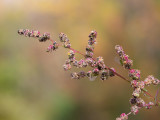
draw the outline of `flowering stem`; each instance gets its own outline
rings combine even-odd
[[[106,68],[113,72],[113,73],[122,79],[128,82],[129,84],[130,82],[130,80],[129,80],[118,73],[107,66],[106,67]],[[149,93],[146,91],[148,90],[142,89],[142,91],[156,101],[156,103],[159,103],[160,105],[160,103],[157,99],[157,97],[154,97]],[[68,49],[72,50],[76,53],[78,53],[85,57],[85,54],[81,53],[81,52],[74,49],[70,47]],[[51,39],[48,40],[52,42],[53,45],[54,41]],[[62,46],[60,45],[58,44],[58,46]],[[96,60],[94,58],[91,59]],[[158,94],[158,93],[157,92],[157,94]],[[156,94],[156,96],[157,96],[157,95]]]
[[[106,68],[113,72],[113,73],[122,79],[128,82],[129,84],[130,82],[130,80],[129,80],[118,73],[113,70],[107,66],[106,67]],[[149,93],[144,89],[142,89],[142,91],[153,99],[156,100],[156,103],[160,103],[158,100]],[[71,50],[73,50],[73,51],[82,55],[85,57],[85,55],[79,51],[76,50],[72,48],[68,48]],[[94,59],[94,58],[93,57],[93,59]]]
[[[90,66],[94,68],[93,71],[88,71],[87,74],[83,71],[82,71],[78,73],[75,72],[71,74],[71,77],[75,79],[79,79],[84,77],[86,76],[91,80],[95,79],[98,75],[100,70],[103,70],[101,74],[101,80],[106,80],[109,76],[111,77],[116,75],[127,82],[132,86],[134,91],[132,95],[134,97],[130,99],[130,103],[132,104],[131,110],[128,114],[122,113],[120,117],[115,120],[127,120],[129,116],[132,112],[135,116],[140,108],[145,107],[149,110],[153,105],[156,106],[160,105],[160,101],[158,101],[158,99],[159,87],[158,89],[155,96],[152,96],[144,87],[144,85],[150,85],[152,81],[154,85],[160,84],[160,80],[156,79],[152,76],[148,76],[148,78],[143,81],[137,81],[140,80],[140,71],[135,69],[131,69],[132,64],[133,66],[133,62],[129,57],[129,56],[125,54],[122,47],[120,45],[116,45],[115,48],[120,57],[120,62],[124,68],[129,70],[129,76],[133,81],[124,77],[120,74],[115,71],[114,68],[111,68],[105,65],[102,57],[93,58],[94,45],[96,42],[97,32],[95,31],[91,31],[91,32],[88,37],[89,37],[88,44],[86,47],[86,53],[83,53],[72,48],[69,40],[66,34],[62,33],[59,34],[60,41],[64,43],[63,44],[59,44],[55,41],[52,40],[49,33],[44,33],[42,36],[39,31],[30,30],[26,29],[18,29],[18,34],[30,37],[38,38],[39,42],[44,42],[48,40],[53,44],[49,45],[46,52],[50,52],[56,50],[60,46],[70,49],[69,53],[68,54],[69,58],[66,62],[64,66],[64,70],[68,70],[71,69],[71,64],[73,61],[73,65],[79,67],[85,67],[89,64]],[[139,98],[140,93],[142,93],[155,101],[154,104],[152,101],[147,104],[145,102],[142,98]],[[87,59],[82,59],[79,61],[75,60],[75,56],[74,58],[75,53],[77,53],[81,55]]]

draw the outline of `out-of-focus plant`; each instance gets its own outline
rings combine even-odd
[[[62,44],[57,43],[57,42],[52,40],[49,33],[44,33],[42,36],[38,30],[19,29],[18,32],[19,35],[23,35],[27,37],[32,37],[37,38],[40,42],[44,42],[48,40],[51,41],[52,44],[47,48],[47,52],[51,52],[57,50],[59,46],[61,46],[70,50],[68,53],[68,58],[63,66],[63,67],[65,71],[70,70],[73,66],[77,68],[90,67],[91,67],[91,70],[87,72],[84,71],[76,72],[71,73],[71,78],[74,79],[80,79],[86,77],[87,77],[92,81],[96,79],[99,75],[102,81],[106,80],[110,77],[117,76],[121,78],[130,84],[133,89],[132,97],[131,97],[129,101],[131,105],[130,112],[126,114],[127,113],[123,113],[115,120],[127,120],[129,115],[134,114],[132,115],[136,115],[139,111],[139,110],[143,108],[150,109],[154,106],[158,106],[160,105],[160,101],[158,100],[158,96],[159,88],[157,91],[155,96],[153,96],[144,88],[147,86],[154,85],[158,85],[160,84],[160,80],[159,80],[152,75],[149,75],[146,79],[142,80],[141,79],[140,74],[140,70],[132,68],[133,64],[133,62],[129,57],[124,51],[122,47],[120,45],[116,45],[115,47],[116,51],[120,58],[120,62],[123,67],[128,70],[128,73],[129,79],[126,78],[121,75],[117,72],[116,72],[114,68],[109,68],[104,62],[103,57],[100,56],[96,58],[93,57],[94,51],[94,47],[96,43],[97,33],[95,30],[91,31],[88,37],[89,37],[88,44],[86,47],[86,52],[85,54],[72,48],[69,40],[66,34],[62,33],[59,34],[59,38],[62,43]],[[75,56],[76,53],[80,54],[84,57],[78,61]],[[150,101],[145,101],[141,96],[143,95],[150,99],[148,100]]]

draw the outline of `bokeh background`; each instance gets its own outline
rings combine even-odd
[[[50,32],[53,39],[58,41],[58,34],[62,32],[66,33],[70,39],[72,47],[83,52],[84,53],[90,31],[95,29],[98,33],[97,43],[95,50],[95,56],[103,56],[107,65],[111,67],[115,67],[118,72],[126,77],[127,77],[127,71],[122,68],[119,63],[114,48],[116,44],[122,45],[126,52],[134,62],[134,68],[141,69],[142,80],[149,75],[152,74],[160,79],[160,0],[0,0],[0,120],[113,120],[123,112],[128,113],[130,110],[129,98],[131,97],[132,90],[129,84],[117,77],[114,77],[104,82],[98,79],[96,81],[92,82],[87,79],[73,80],[70,77],[70,73],[79,70],[75,69],[64,73],[62,66],[67,58],[67,52],[69,51],[60,47],[56,52],[50,53],[45,52],[49,42],[44,43],[40,43],[36,40],[32,38],[27,38],[23,36],[19,36],[16,31],[20,28],[27,28],[41,31],[41,33],[46,32]],[[160,116],[160,108],[155,107],[151,110],[141,110],[137,116],[130,116],[130,120],[159,120]],[[151,92],[154,96],[158,87],[152,88],[151,86]],[[82,57],[77,55],[78,58]]]

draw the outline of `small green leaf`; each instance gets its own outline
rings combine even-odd
[[[121,58],[120,61],[120,62],[123,67],[123,62]]]
[[[147,92],[147,89],[143,88],[144,91]]]

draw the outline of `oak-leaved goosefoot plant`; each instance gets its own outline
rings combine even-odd
[[[118,45],[114,46],[117,53],[120,58],[120,62],[123,68],[127,70],[128,70],[128,75],[129,79],[126,78],[121,75],[113,68],[111,68],[106,65],[105,66],[104,60],[102,56],[100,56],[96,58],[93,57],[95,44],[96,44],[97,33],[95,30],[91,31],[88,37],[89,37],[88,43],[86,46],[86,51],[87,52],[83,53],[72,48],[71,45],[70,41],[66,34],[62,33],[59,34],[59,39],[61,43],[61,44],[56,41],[53,41],[50,36],[50,34],[46,32],[47,33],[40,34],[39,30],[19,29],[18,32],[19,35],[23,35],[27,37],[38,38],[39,42],[43,42],[50,41],[51,43],[48,47],[46,51],[49,52],[56,51],[59,47],[63,47],[69,49],[68,54],[68,59],[64,62],[63,69],[66,71],[70,70],[73,67],[79,68],[83,68],[90,67],[91,69],[87,72],[84,71],[76,72],[71,73],[71,78],[74,79],[80,79],[85,77],[90,78],[88,79],[92,81],[94,80],[99,76],[102,81],[106,80],[110,77],[117,76],[129,83],[130,85],[133,89],[133,91],[131,95],[132,96],[129,101],[131,105],[130,110],[131,111],[127,113],[123,113],[115,120],[128,120],[130,114],[135,115],[139,112],[139,110],[143,108],[150,109],[154,106],[159,106],[160,104],[160,100],[159,102],[158,96],[159,88],[157,91],[155,96],[152,96],[144,87],[152,85],[156,86],[160,84],[160,80],[159,80],[152,75],[149,75],[146,79],[142,80],[141,81],[140,70],[132,68],[133,64],[133,62],[129,57],[124,51],[122,47],[123,46]],[[80,54],[84,57],[83,58],[79,60],[76,59],[75,54]],[[144,96],[148,98],[148,102],[144,100],[141,96]]]

